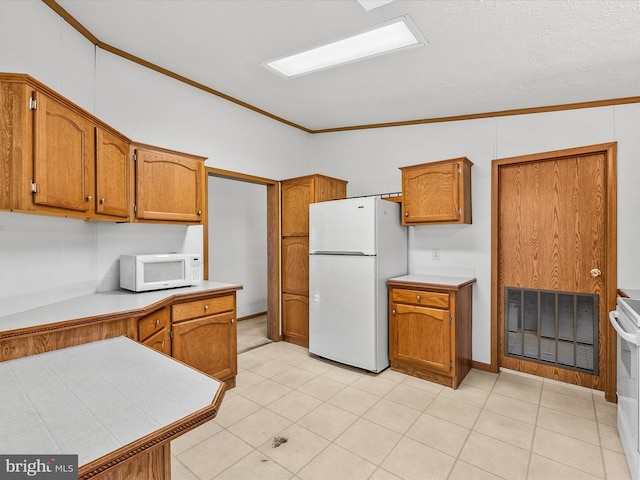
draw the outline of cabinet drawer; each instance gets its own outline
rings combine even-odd
[[[227,295],[223,296],[178,304],[172,306],[172,314],[173,322],[177,322],[189,319],[197,318],[205,315],[209,315],[234,310],[234,295]]]
[[[449,294],[407,289],[392,289],[392,303],[404,303],[448,309],[449,307]]]
[[[144,317],[138,320],[138,330],[139,340],[143,342],[155,333],[161,330],[167,326],[169,322],[169,315],[168,308],[163,308]]]

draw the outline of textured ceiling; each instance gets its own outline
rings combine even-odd
[[[60,5],[102,42],[311,130],[435,118],[636,96],[640,96],[640,1],[573,0],[398,0],[367,12],[356,0],[141,0],[57,0]],[[408,13],[428,41],[428,45],[290,79],[281,78],[260,65],[265,61],[334,40]]]

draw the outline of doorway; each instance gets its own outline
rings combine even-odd
[[[616,144],[612,143],[538,154],[494,160],[492,167],[492,369],[496,371],[502,367],[606,391],[606,398],[615,402],[615,335],[608,321],[608,312],[616,307]]]
[[[280,279],[279,230],[279,183],[274,180],[208,167],[207,172],[207,178],[215,178],[231,180],[247,184],[262,185],[266,187],[266,288],[267,292],[266,307],[266,338],[272,341],[281,341],[280,326],[280,315],[279,292]],[[209,245],[210,241],[209,226],[210,221],[208,217],[212,212],[208,212],[204,230],[205,278],[212,279],[209,270]],[[250,321],[252,316],[250,314],[246,319]],[[227,232],[232,238],[233,232]],[[238,315],[242,317],[240,311]]]

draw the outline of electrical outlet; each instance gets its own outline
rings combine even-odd
[[[436,248],[432,249],[432,260],[437,261],[441,260],[440,259],[440,250],[439,248]]]

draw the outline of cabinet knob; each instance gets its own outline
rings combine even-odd
[[[407,213],[406,211],[404,214],[405,217],[408,217],[409,215],[408,211]]]
[[[231,320],[231,324],[234,324],[235,320],[233,317]]]
[[[205,311],[209,309],[209,306],[207,305],[205,305],[204,308]]]
[[[93,197],[90,195],[89,194],[86,198],[87,201],[91,201]]]
[[[421,296],[420,295],[416,295],[416,300],[419,301],[421,300]]]
[[[396,314],[396,310],[394,308],[392,311],[393,316],[394,315]]]
[[[602,273],[600,269],[595,268],[590,271],[591,276],[595,278],[596,277],[600,276]]]
[[[156,327],[159,323],[159,321],[157,318],[154,323],[155,323]]]
[[[106,203],[106,199],[105,198],[101,198],[103,199],[100,199],[100,204],[104,204]]]
[[[200,210],[198,210],[197,214],[200,215],[202,214],[202,211]]]

